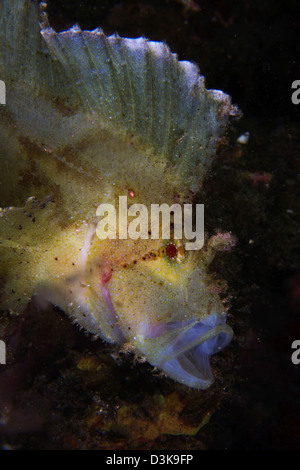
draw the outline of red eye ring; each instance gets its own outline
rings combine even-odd
[[[176,245],[172,243],[169,243],[166,247],[166,255],[171,259],[176,259],[178,255],[178,249]]]

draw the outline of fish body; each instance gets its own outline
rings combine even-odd
[[[226,323],[226,310],[213,285],[208,269],[218,243],[208,243],[203,250],[186,250],[186,240],[151,239],[151,230],[147,239],[121,239],[119,227],[116,239],[100,239],[97,235],[97,208],[104,203],[118,208],[120,196],[127,196],[128,208],[134,203],[149,207],[154,204],[191,204],[199,190],[216,152],[218,142],[225,130],[230,117],[238,113],[227,94],[214,90],[206,90],[203,78],[194,64],[178,60],[165,44],[148,41],[144,38],[128,39],[115,35],[108,37],[99,29],[90,32],[74,27],[65,32],[57,33],[51,29],[39,2],[26,0],[2,0],[0,4],[0,78],[6,84],[6,104],[0,108],[0,192],[1,308],[21,313],[34,294],[41,302],[49,301],[63,309],[70,317],[89,332],[111,343],[126,344],[173,379],[191,387],[205,389],[214,381],[209,362],[210,356],[228,344],[232,337],[232,330]]]

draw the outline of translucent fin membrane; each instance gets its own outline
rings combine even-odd
[[[70,99],[78,104],[82,109],[91,110],[98,113],[106,122],[110,122],[114,126],[120,126],[138,136],[159,154],[164,156],[167,163],[172,163],[186,178],[190,178],[190,189],[202,179],[214,156],[218,139],[226,126],[229,116],[236,114],[236,110],[231,104],[230,97],[224,93],[207,90],[204,85],[204,77],[200,75],[198,67],[186,61],[178,61],[176,57],[164,43],[149,41],[143,38],[131,39],[121,38],[116,35],[108,37],[99,29],[89,32],[76,27],[68,31],[57,34],[50,27],[41,31],[52,58],[63,68],[66,80],[70,85]]]

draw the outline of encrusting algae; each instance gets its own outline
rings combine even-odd
[[[111,343],[125,344],[169,376],[190,387],[205,389],[214,381],[209,362],[210,356],[228,344],[233,332],[226,322],[226,310],[207,270],[216,250],[228,249],[234,242],[227,234],[212,237],[201,250],[185,250],[186,240],[126,239],[99,239],[95,231],[100,218],[95,215],[100,204],[111,204],[118,208],[119,196],[127,196],[128,204],[191,204],[209,169],[230,117],[239,113],[222,91],[206,90],[203,79],[194,63],[178,61],[165,44],[143,39],[127,39],[114,35],[107,38],[102,30],[82,31],[77,26],[58,34],[48,26],[44,3],[26,0],[2,0],[0,4],[0,78],[6,84],[6,104],[0,107],[0,203],[3,208],[0,215],[1,283],[1,308],[21,313],[34,294],[40,304],[50,302],[58,306],[87,331]]]

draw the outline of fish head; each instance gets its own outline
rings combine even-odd
[[[213,381],[208,358],[230,342],[232,330],[226,324],[226,311],[209,274],[210,248],[189,249],[190,239],[155,236],[147,230],[144,237],[122,237],[119,224],[114,237],[100,238],[101,205],[117,206],[117,198],[126,195],[139,205],[191,203],[206,177],[230,118],[239,114],[228,95],[218,90],[208,90],[196,64],[179,60],[166,44],[141,38],[129,39],[114,35],[107,37],[101,29],[82,31],[78,26],[57,34],[40,14],[40,6],[45,4],[36,0],[3,0],[0,5],[0,79],[6,82],[6,107],[0,111],[0,197],[4,210],[0,212],[1,284],[1,307],[19,312],[33,294],[60,307],[83,328],[111,343],[127,344],[170,377],[191,387],[206,389]]]

